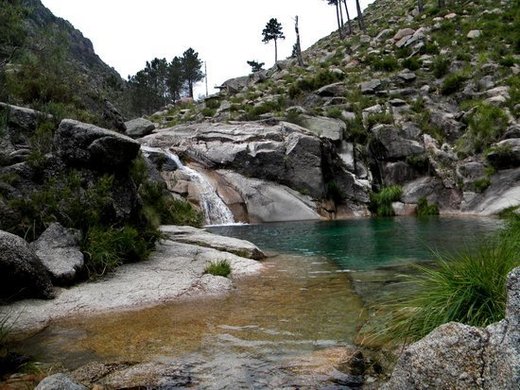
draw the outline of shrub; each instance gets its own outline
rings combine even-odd
[[[82,250],[86,255],[86,267],[91,275],[103,275],[124,263],[141,260],[147,257],[152,247],[140,237],[140,233],[136,228],[129,226],[125,226],[121,228],[95,226],[90,228],[82,245]]]
[[[482,103],[482,104],[477,105],[473,112],[469,115],[468,122],[468,129],[465,136],[466,140],[469,144],[470,150],[478,153],[482,151],[493,142],[496,141],[503,131],[507,128],[508,118],[504,111],[498,107],[491,105]]]
[[[220,106],[220,100],[212,98],[211,99],[207,99],[204,101],[206,109],[207,108],[217,110]]]
[[[201,113],[206,117],[213,117],[216,113],[217,112],[216,110],[212,108],[207,107],[203,109],[202,108]]]
[[[443,76],[447,74],[449,67],[450,62],[447,58],[440,56],[439,56],[434,59],[432,66],[433,73],[436,78],[442,78]]]
[[[484,177],[484,178],[477,179],[473,184],[474,188],[477,193],[483,193],[491,184],[491,182],[489,178],[488,177]]]
[[[393,122],[393,118],[392,114],[385,112],[380,112],[382,113],[377,113],[371,114],[367,117],[366,121],[366,125],[368,129],[378,124],[392,124]]]
[[[406,58],[402,63],[403,67],[408,69],[412,71],[418,70],[421,66],[417,58],[413,57],[409,57],[411,58]]]
[[[219,260],[217,261],[211,262],[205,269],[204,273],[206,274],[210,274],[215,276],[219,276],[228,277],[231,273],[231,268],[230,263],[226,260]]]
[[[392,203],[400,200],[400,198],[402,195],[402,187],[395,185],[383,188],[380,192],[371,195],[371,209],[376,212],[377,216],[386,217],[395,215],[392,207]]]
[[[437,215],[439,214],[439,210],[437,205],[435,204],[429,204],[426,198],[422,197],[418,200],[416,212],[418,217],[426,216]]]
[[[507,274],[514,268],[520,265],[518,254],[520,250],[520,219],[518,215],[503,231],[483,243],[473,250],[467,249],[451,255],[438,254],[434,267],[416,266],[419,274],[410,278],[410,282],[418,288],[397,302],[388,304],[391,309],[387,317],[388,324],[384,333],[395,340],[413,341],[422,338],[438,326],[451,321],[456,321],[469,325],[483,327],[501,320],[505,314]]]
[[[340,108],[336,107],[332,107],[332,108],[327,109],[326,115],[327,117],[339,119],[342,118],[342,111]]]
[[[386,56],[382,57],[376,56],[371,56],[367,58],[367,62],[372,65],[372,68],[377,71],[384,71],[389,72],[398,69],[399,65],[396,58],[393,56]]]
[[[443,82],[440,90],[441,94],[445,95],[449,95],[457,91],[461,88],[463,84],[466,80],[466,78],[461,72],[457,72],[449,75],[445,78]]]

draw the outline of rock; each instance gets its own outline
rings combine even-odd
[[[505,139],[507,139],[520,138],[520,125],[516,124],[514,124],[507,128],[502,138]]]
[[[451,211],[459,209],[462,199],[462,195],[458,190],[445,187],[439,178],[425,176],[403,185],[403,194],[401,198],[404,203],[418,203],[419,199],[426,198],[429,203],[438,205],[440,211]]]
[[[112,273],[110,278],[103,278],[66,289],[62,289],[55,299],[50,301],[24,301],[5,306],[0,306],[0,317],[7,313],[16,320],[13,325],[13,331],[25,331],[41,329],[49,324],[50,320],[76,315],[88,315],[116,310],[120,311],[152,306],[189,296],[191,297],[205,293],[200,288],[200,280],[208,263],[220,260],[228,260],[232,269],[231,279],[260,272],[263,266],[258,261],[241,257],[226,251],[183,243],[175,240],[175,235],[166,238],[156,245],[156,249],[147,261],[125,264],[119,267]],[[219,292],[214,289],[220,284],[211,283],[211,294],[225,293],[228,289]],[[226,238],[214,235],[213,242],[225,242]],[[6,275],[3,271],[0,275]]]
[[[379,143],[379,148],[378,153],[382,153],[378,156],[389,160],[402,159],[410,156],[424,153],[424,147],[418,141],[405,138],[406,134],[404,134],[402,130],[389,125],[378,125],[372,128],[372,132]]]
[[[221,236],[209,233],[203,230],[187,226],[175,226],[162,226],[161,231],[166,234],[166,236],[175,241],[211,248],[221,251],[229,252],[246,258],[259,260],[265,258],[264,253],[255,245],[247,241],[234,238]]]
[[[345,95],[346,89],[346,85],[342,82],[326,85],[317,90],[315,93],[320,96],[325,97],[330,97],[341,96]]]
[[[474,39],[480,37],[482,32],[480,31],[482,30],[470,30],[466,36],[466,37],[470,39]]]
[[[397,77],[406,82],[411,82],[415,80],[417,76],[416,75],[415,73],[407,70],[404,70],[397,75]]]
[[[382,85],[381,80],[377,79],[374,79],[367,82],[364,82],[360,84],[360,88],[362,93],[365,94],[375,94],[375,93],[381,86]]]
[[[146,119],[142,118],[137,118],[132,120],[125,122],[126,130],[125,134],[132,138],[139,138],[147,135],[151,133],[155,128],[155,124],[150,121]]]
[[[84,268],[84,257],[80,249],[81,234],[79,230],[65,228],[58,223],[52,223],[40,236],[36,241],[32,243],[32,247],[44,266],[48,271],[54,284],[59,285],[68,285],[74,282],[78,273]]]
[[[102,115],[106,122],[110,124],[112,128],[120,132],[121,133],[125,133],[126,129],[125,121],[123,115],[119,111],[111,102],[104,98],[104,107]]]
[[[445,21],[446,20],[451,20],[456,18],[457,16],[457,14],[455,13],[449,13],[444,16]]]
[[[274,183],[252,178],[247,178],[239,174],[232,172],[219,170],[218,173],[224,176],[229,183],[239,192],[245,203],[250,223],[260,223],[284,221],[313,220],[317,220],[321,218],[316,211],[314,202],[309,198],[285,186]]]
[[[464,189],[466,190],[468,189],[475,190],[474,185],[475,181],[480,180],[486,177],[486,170],[484,164],[480,162],[474,161],[467,162],[463,162],[457,165],[456,171],[458,179],[462,181]]]
[[[416,214],[416,210],[417,206],[414,204],[407,204],[400,202],[393,202],[392,204],[392,208],[396,216],[413,216]]]
[[[42,298],[48,299],[54,297],[52,284],[46,270],[40,260],[29,246],[25,240],[11,233],[0,231],[0,298],[7,299],[17,299],[29,297]]]
[[[403,161],[398,161],[396,162],[390,162],[385,164],[383,170],[384,178],[384,182],[388,185],[402,185],[406,183],[416,179],[420,174],[408,164]]]
[[[124,169],[128,169],[132,160],[137,157],[140,147],[139,143],[126,136],[120,134],[116,132],[100,128],[96,126],[79,122],[74,120],[63,119],[55,135],[54,140],[58,155],[67,163],[73,165],[80,165],[99,170],[112,172]]]
[[[318,117],[314,116],[302,115],[301,118],[301,122],[302,126],[309,130],[313,133],[321,137],[329,139],[333,141],[339,141],[343,139],[343,135],[346,129],[344,121],[337,119],[325,117]]]
[[[374,39],[376,41],[381,42],[385,40],[392,34],[392,30],[390,29],[383,29],[385,30],[380,31]]]
[[[0,102],[0,109],[8,111],[7,125],[9,128],[13,128],[27,135],[32,134],[35,130],[39,119],[46,115],[40,112],[29,108],[16,106]]]
[[[88,390],[88,388],[82,385],[75,382],[72,378],[65,374],[61,373],[57,373],[47,377],[42,380],[37,386],[34,390]]]
[[[500,171],[492,176],[491,175],[490,184],[484,192],[475,196],[462,207],[462,211],[475,214],[486,215],[495,215],[508,208],[520,205],[520,168],[506,170]]]
[[[416,388],[424,389],[428,388],[451,389],[461,388],[484,389],[518,389],[520,385],[520,319],[520,268],[516,268],[508,276],[507,288],[508,294],[505,319],[484,329],[452,322],[438,327],[426,337],[408,347],[400,357],[389,381],[381,387],[385,390],[401,390]]]
[[[401,29],[394,35],[393,39],[394,41],[398,41],[405,37],[407,37],[412,36],[415,32],[415,30],[411,28],[403,28],[405,29]]]
[[[520,166],[520,138],[510,138],[499,142],[493,145],[490,152],[486,156],[487,160],[491,163],[491,165],[497,169],[502,169],[515,168]]]

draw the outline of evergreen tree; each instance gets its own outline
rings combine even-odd
[[[263,34],[263,38],[262,42],[267,43],[274,39],[275,47],[275,63],[277,63],[277,39],[285,39],[282,29],[282,25],[278,22],[276,18],[271,18],[264,29],[262,33]]]
[[[264,62],[260,63],[254,60],[250,61],[247,61],[247,63],[252,69],[252,73],[255,73],[260,71],[263,70]]]
[[[175,56],[169,65],[167,80],[167,85],[169,90],[170,96],[173,101],[180,99],[183,91],[185,87],[185,81],[183,73],[183,65],[182,60],[179,56]]]
[[[357,11],[359,28],[364,31],[365,29],[364,19],[363,16],[360,5],[359,0],[356,0],[356,7]]]
[[[327,0],[327,1],[329,5],[333,5],[335,6],[336,14],[337,21],[340,38],[343,38],[343,33],[342,26],[343,28],[342,22],[340,18],[340,0]]]
[[[198,57],[198,53],[191,48],[190,48],[184,52],[181,60],[182,66],[183,75],[186,83],[189,96],[193,98],[193,88],[194,84],[202,80],[205,76],[201,69],[202,67],[202,61]]]
[[[347,6],[346,0],[343,0],[343,2],[347,18],[349,29],[348,35],[352,34],[353,30],[352,28],[352,24],[349,13]]]

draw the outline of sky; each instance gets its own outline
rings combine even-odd
[[[145,67],[145,63],[156,57],[170,60],[175,56],[179,56],[190,47],[199,53],[199,58],[206,63],[209,94],[215,92],[214,86],[220,85],[227,79],[249,74],[251,69],[246,61],[253,60],[265,63],[265,69],[274,65],[274,43],[262,43],[262,31],[270,18],[275,18],[281,23],[286,39],[278,42],[278,59],[284,59],[290,55],[295,42],[294,17],[298,15],[302,49],[306,49],[320,39],[330,34],[337,26],[335,8],[323,0],[106,0],[41,0],[55,15],[67,20],[92,41],[96,52],[104,62],[116,69],[124,79]],[[205,82],[200,82],[195,89],[195,98],[206,94]],[[347,0],[351,17],[356,16],[355,1]],[[361,0],[362,9],[375,0]]]

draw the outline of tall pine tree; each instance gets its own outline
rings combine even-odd
[[[277,39],[285,39],[282,29],[282,25],[278,22],[276,18],[271,18],[264,29],[262,33],[263,34],[263,38],[262,42],[267,43],[274,39],[275,47],[275,63],[277,63]]]

